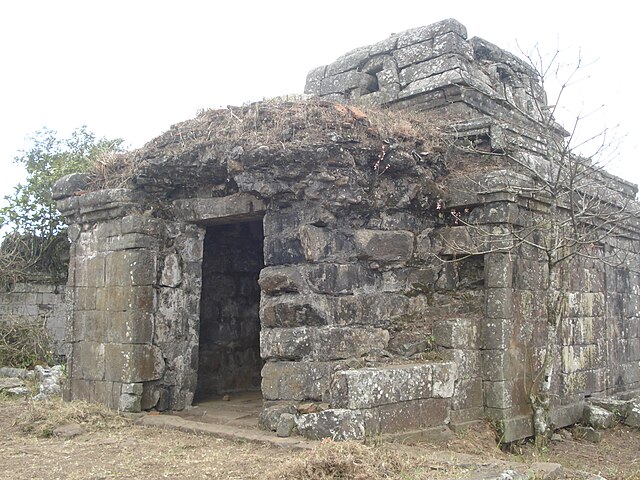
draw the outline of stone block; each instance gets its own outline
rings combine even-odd
[[[481,378],[475,377],[471,378],[458,379],[455,383],[455,389],[454,394],[451,400],[451,408],[455,410],[463,410],[480,408],[484,406],[483,382]]]
[[[495,224],[499,223],[518,224],[519,209],[517,204],[512,202],[493,202],[473,209],[469,216],[469,223],[481,225],[484,224]]]
[[[561,359],[560,372],[570,374],[579,371],[594,369],[599,367],[604,366],[603,352],[595,345],[586,345],[582,346],[565,346],[561,348]]]
[[[330,318],[333,325],[346,326],[362,326],[387,328],[406,317],[410,312],[410,300],[405,295],[389,293],[362,293],[354,295],[341,296],[334,299]]]
[[[365,411],[365,425],[367,435],[391,434],[402,432],[424,430],[449,424],[451,412],[449,399],[430,398],[379,406]]]
[[[485,286],[488,288],[512,288],[513,272],[513,257],[507,253],[491,253],[486,255],[485,256]]]
[[[568,316],[577,317],[598,317],[604,315],[605,298],[603,293],[579,292],[570,292],[567,297],[568,305]]]
[[[482,353],[482,371],[484,379],[490,381],[503,381],[509,379],[509,373],[507,370],[509,366],[507,364],[508,352],[504,350],[484,350]]]
[[[73,173],[60,178],[53,186],[51,191],[52,199],[57,200],[73,196],[79,191],[86,190],[91,179],[91,175],[87,173]]]
[[[288,295],[263,300],[260,310],[260,315],[262,326],[268,328],[283,327],[319,326],[327,325],[328,321],[328,311],[326,299],[322,296],[306,295]]]
[[[351,294],[357,291],[372,291],[378,283],[378,278],[372,272],[361,265],[357,264],[317,264],[309,267],[304,270],[304,275],[311,289],[316,293],[336,295],[345,294]]]
[[[106,263],[106,284],[110,286],[146,286],[156,284],[156,257],[153,252],[142,250],[125,250],[108,254],[105,259]]]
[[[447,398],[432,398],[428,399],[420,400],[421,413],[420,414],[421,421],[420,428],[429,428],[448,424],[450,422],[451,406],[451,399]]]
[[[350,358],[363,356],[375,349],[385,349],[389,340],[389,331],[374,328],[354,327],[297,327],[295,328],[285,328],[263,329],[260,334],[261,340],[261,355],[263,359],[309,360],[324,361]]]
[[[278,400],[301,401],[305,400],[322,401],[327,395],[335,363],[329,362],[280,362],[266,362],[262,370],[262,392],[264,400]]]
[[[310,262],[329,261],[346,261],[353,255],[353,247],[348,240],[346,236],[338,232],[325,227],[319,227],[312,225],[302,225],[299,229],[299,235],[305,258]]]
[[[117,219],[118,220],[104,221],[97,223],[93,231],[94,238],[99,239],[103,239],[109,237],[113,237],[117,236],[122,235],[121,220]]]
[[[290,437],[294,430],[296,426],[296,418],[293,414],[285,413],[280,416],[276,429],[276,433],[277,437],[284,438]]]
[[[432,55],[435,57],[447,54],[454,54],[459,55],[468,60],[473,60],[473,50],[470,44],[461,36],[454,32],[448,32],[433,38]]]
[[[476,422],[485,422],[486,418],[484,406],[475,408],[456,410],[450,410],[450,428],[456,433],[465,431]]]
[[[65,401],[77,400],[92,401],[94,398],[94,390],[95,381],[81,379],[74,376],[68,379],[68,390],[65,394]]]
[[[77,287],[101,287],[105,285],[105,263],[104,256],[100,255],[96,255],[89,257],[84,257],[76,258],[75,265],[75,274],[74,285]]]
[[[261,357],[264,359],[277,359],[288,360],[315,359],[313,354],[316,347],[316,336],[313,327],[297,327],[293,328],[284,328],[262,329],[260,333],[260,343]]]
[[[71,196],[73,197],[62,198],[56,201],[56,206],[59,211],[66,217],[70,217],[76,214],[79,208],[79,200],[77,196]]]
[[[141,412],[141,395],[134,395],[126,393],[121,393],[119,400],[118,410],[124,412]]]
[[[251,220],[259,220],[266,209],[265,203],[257,197],[251,194],[241,192],[221,197],[199,198],[191,198],[175,200],[173,203],[175,216],[183,221],[196,222],[205,222],[230,223],[234,221]]]
[[[100,403],[110,409],[119,409],[120,403],[120,384],[109,381],[95,381],[93,387],[93,396],[91,399],[92,402]]]
[[[583,423],[597,429],[606,429],[611,428],[616,424],[616,419],[614,414],[603,408],[593,405],[588,404],[584,406]]]
[[[620,365],[620,378],[624,385],[630,385],[635,383],[640,382],[640,365],[637,361]]]
[[[310,71],[307,75],[304,91],[305,94],[320,95],[321,93],[321,81],[325,78],[327,66],[320,66]]]
[[[136,233],[157,237],[163,235],[165,223],[162,219],[141,215],[127,215],[121,219],[121,228],[123,234]]]
[[[482,353],[480,350],[458,349],[447,349],[441,348],[437,351],[446,361],[451,361],[457,365],[457,375],[458,379],[466,379],[474,377],[480,377],[482,374]]]
[[[456,34],[465,40],[467,37],[467,32],[466,27],[454,19],[447,19],[433,24],[412,29],[401,33],[397,39],[397,48],[402,48],[406,46],[421,42],[451,32]]]
[[[365,437],[365,416],[363,412],[344,409],[330,409],[320,412],[301,415],[296,420],[296,425],[300,434],[309,439],[316,440],[327,438],[337,441],[356,440],[363,440]]]
[[[375,91],[377,80],[375,76],[352,70],[332,76],[328,76],[321,80],[320,91],[321,95],[326,95],[334,93],[343,93],[358,88],[362,88],[371,91]]]
[[[444,55],[439,57],[404,67],[399,73],[399,80],[402,87],[419,80],[454,69],[466,69],[467,63],[465,59],[457,55]]]
[[[471,235],[468,227],[464,226],[453,226],[440,228],[429,234],[433,240],[431,252],[441,255],[455,255],[472,254],[478,250],[477,246]]]
[[[559,373],[560,388],[560,392],[563,398],[569,398],[574,395],[579,394],[584,394],[587,389],[586,371],[578,371],[576,372],[567,374],[565,373]]]
[[[521,415],[519,416],[515,416],[505,419],[500,422],[503,428],[502,435],[500,439],[500,443],[510,443],[515,441],[533,436],[533,428],[531,415]]]
[[[152,312],[155,304],[155,292],[153,287],[149,286],[124,287],[112,286],[107,286],[104,291],[98,291],[98,302],[97,306],[99,310],[111,312],[136,310],[142,312]]]
[[[628,410],[629,402],[610,397],[593,397],[589,399],[589,403],[594,406],[602,408],[612,413],[618,417],[626,417]]]
[[[182,257],[183,262],[190,263],[201,264],[203,256],[204,229],[201,229],[195,232],[192,232],[192,235],[183,235],[176,238],[177,249]]]
[[[126,312],[110,312],[104,315],[109,325],[106,335],[107,341],[113,343],[125,343],[142,344],[151,343],[153,336],[153,315],[149,313],[134,311]]]
[[[398,93],[398,98],[402,100],[438,90],[454,85],[467,83],[468,78],[464,70],[458,69],[452,69],[439,74],[435,74],[429,77],[417,80],[409,84]],[[436,99],[432,98],[428,100],[437,104],[442,103]],[[445,99],[447,98],[445,94]]]
[[[489,381],[484,381],[483,384],[485,392],[485,406],[489,408],[502,409],[506,409],[513,406],[511,391],[510,387],[506,381],[499,381],[495,382]]]
[[[402,332],[391,332],[390,340],[387,349],[391,352],[408,358],[412,356],[425,351],[429,346],[429,340],[426,334],[421,332]]]
[[[379,87],[382,92],[387,91],[387,92],[395,86],[399,88],[399,78],[396,64],[392,56],[388,55],[380,55],[369,59],[362,67],[362,71],[372,74],[376,71],[375,75],[377,78]]]
[[[98,311],[84,311],[76,310],[73,316],[74,336],[74,340],[85,340],[97,342],[102,342],[106,341],[108,328],[108,319],[104,317],[104,312]]]
[[[266,407],[259,413],[258,420],[258,424],[261,429],[269,431],[276,431],[279,423],[280,417],[285,414],[294,415],[298,413],[297,409],[290,403],[278,404]]]
[[[421,400],[415,400],[399,403],[397,403],[376,407],[366,412],[365,423],[367,434],[397,433],[398,432],[420,430],[422,423]]]
[[[157,347],[152,345],[136,344],[108,344],[104,346],[105,370],[105,379],[109,381],[128,383],[142,382],[156,380],[162,378],[165,370],[165,362],[162,355],[162,351]]]
[[[182,282],[183,277],[181,260],[178,254],[173,253],[168,255],[164,259],[163,266],[160,278],[159,285],[174,288],[178,287]]]
[[[125,188],[113,188],[111,189],[107,189],[92,191],[79,196],[79,205],[82,210],[91,211],[94,209],[101,209],[106,208],[110,204],[119,204],[139,201],[140,192]]]
[[[635,428],[640,428],[640,403],[637,399],[630,402],[627,408],[626,416],[624,422],[625,425]]]
[[[432,377],[433,381],[432,388],[432,396],[435,398],[451,398],[454,393],[455,380],[457,379],[457,367],[455,363],[451,362],[443,362],[441,363],[436,363],[432,364]]]
[[[125,383],[121,385],[121,393],[123,394],[136,395],[141,396],[143,393],[144,387],[142,383]]]
[[[563,428],[570,425],[574,425],[582,420],[583,416],[584,405],[583,396],[579,396],[576,401],[566,405],[557,405],[552,408],[550,412],[550,416],[551,424],[558,428]]]
[[[273,296],[288,293],[296,293],[304,290],[304,281],[299,269],[295,267],[281,266],[272,266],[261,269],[258,281],[263,294]]]
[[[350,52],[340,57],[335,61],[326,67],[325,77],[329,77],[335,75],[345,72],[349,70],[354,70],[358,69],[366,62],[370,55],[370,51],[369,47],[361,47]]]
[[[588,426],[576,425],[573,430],[573,434],[576,439],[580,440],[584,440],[588,442],[595,443],[599,443],[602,441],[603,433],[594,429],[593,427]]]
[[[402,231],[357,230],[354,235],[357,253],[360,258],[382,262],[405,262],[411,257],[413,250],[414,235],[410,232]]]
[[[294,264],[304,262],[305,258],[301,243],[298,238],[284,238],[274,235],[269,235],[264,238],[264,261],[266,266],[290,264]]]
[[[104,380],[105,374],[105,347],[104,343],[85,341],[81,341],[73,344],[72,355],[72,365],[71,374],[73,378],[81,380]]]
[[[509,288],[491,288],[486,290],[486,315],[489,322],[494,319],[509,319],[513,317],[513,305],[512,290]]]
[[[111,237],[100,239],[96,246],[98,252],[108,252],[135,249],[140,249],[157,250],[159,247],[159,239],[154,236],[137,233],[129,233]]]
[[[364,409],[413,400],[428,398],[432,397],[432,372],[433,366],[429,364],[411,364],[409,365],[393,365],[374,368],[369,368],[339,371],[335,373],[330,395],[330,402],[332,407],[337,408]]]
[[[447,348],[466,349],[476,349],[479,345],[479,335],[480,331],[476,321],[466,318],[451,318],[446,320],[441,320],[434,323],[433,328],[433,335],[435,343],[440,346]]]

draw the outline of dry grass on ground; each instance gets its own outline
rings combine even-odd
[[[400,444],[385,444],[375,447],[354,443],[319,442],[313,450],[292,451],[251,443],[235,442],[200,435],[142,427],[102,407],[81,402],[65,403],[57,400],[44,403],[0,398],[0,478],[31,479],[155,479],[159,478],[190,479],[271,479],[298,480],[349,479],[395,479],[414,480],[423,479],[476,478],[488,464],[498,470],[515,468],[536,478],[526,464],[544,461],[559,462],[568,467],[599,473],[609,479],[639,479],[640,432],[619,428],[607,433],[600,445],[569,441],[556,443],[542,457],[526,446],[518,455],[507,454],[497,449],[491,432],[486,428],[470,430],[442,444],[409,446]],[[71,439],[64,439],[51,435],[55,427],[71,423],[80,424],[86,433]],[[569,474],[563,478],[588,478]]]

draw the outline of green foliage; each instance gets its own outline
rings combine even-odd
[[[108,153],[122,150],[123,139],[110,140],[103,138],[98,138],[84,126],[75,130],[68,138],[62,139],[58,138],[56,132],[45,128],[37,132],[31,137],[32,145],[30,149],[23,152],[13,160],[24,168],[27,175],[26,181],[17,185],[13,194],[5,197],[6,206],[0,209],[0,224],[7,226],[15,232],[43,237],[53,237],[64,228],[64,224],[51,197],[51,188],[57,180],[68,174],[90,170],[93,163]]]
[[[0,209],[0,228],[4,229],[5,236],[0,247],[0,287],[8,288],[13,284],[44,275],[54,282],[62,280],[66,277],[68,249],[64,222],[51,196],[51,189],[55,182],[65,175],[91,170],[94,164],[109,154],[122,151],[122,139],[109,140],[97,137],[84,126],[75,130],[69,138],[60,139],[54,131],[45,128],[31,136],[32,148],[21,152],[14,160],[26,170],[26,181],[15,186],[14,193],[5,197],[5,206]]]

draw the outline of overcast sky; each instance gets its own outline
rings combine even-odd
[[[617,160],[609,169],[635,183],[640,183],[638,128],[640,121],[640,93],[637,88],[636,15],[629,10],[633,3],[612,1],[604,3],[545,1],[530,2],[498,1],[333,1],[168,1],[118,0],[46,1],[23,0],[2,2],[0,6],[0,128],[0,196],[6,195],[20,178],[20,172],[12,164],[12,159],[25,144],[25,136],[45,126],[65,135],[83,124],[100,136],[123,138],[130,147],[139,147],[177,122],[193,117],[199,109],[237,104],[283,94],[302,92],[307,72],[316,66],[327,64],[351,49],[380,41],[390,34],[452,17],[466,25],[470,37],[477,35],[512,51],[539,43],[544,51],[552,52],[558,45],[566,50],[565,61],[573,62],[579,48],[586,60],[598,60],[588,69],[589,78],[576,85],[564,103],[570,112],[587,112],[604,105],[584,128],[593,132],[620,124],[619,135],[626,135]]]

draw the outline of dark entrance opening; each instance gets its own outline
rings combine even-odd
[[[200,305],[200,323],[198,380],[194,399],[195,403],[213,399],[227,393],[260,391],[262,361],[259,346],[260,323],[259,314],[260,292],[258,277],[264,264],[263,251],[263,226],[260,220],[228,224],[207,226],[205,235],[202,271],[202,289]]]

